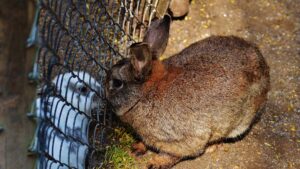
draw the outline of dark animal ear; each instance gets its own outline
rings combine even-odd
[[[144,37],[143,42],[148,43],[152,54],[153,59],[156,59],[160,57],[165,50],[168,42],[169,36],[169,31],[171,22],[171,18],[169,15],[165,15],[164,18],[160,19],[153,19]]]
[[[141,42],[143,43],[136,43],[130,46],[129,51],[130,49],[130,53],[131,59],[130,57],[132,68],[133,66],[133,73],[136,80],[144,80],[147,75],[149,75],[150,72],[152,67],[152,57],[149,46],[148,44]]]

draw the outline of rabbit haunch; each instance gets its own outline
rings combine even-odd
[[[192,45],[184,50],[180,53],[168,59],[161,63],[154,61],[152,65],[152,72],[146,80],[142,83],[127,82],[127,86],[108,98],[113,104],[118,106],[117,113],[123,121],[131,125],[142,138],[146,144],[157,148],[164,152],[178,156],[188,156],[195,155],[203,151],[207,143],[223,138],[235,137],[241,134],[248,129],[257,112],[263,104],[266,98],[266,94],[269,88],[269,80],[268,67],[256,47],[237,37],[222,37],[216,36],[203,40]],[[127,111],[122,111],[125,106]],[[130,104],[131,101],[136,104]],[[177,70],[175,74],[173,70]],[[159,95],[159,99],[155,96]]]

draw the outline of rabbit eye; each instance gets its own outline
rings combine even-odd
[[[117,79],[113,79],[112,81],[113,85],[113,88],[118,89],[122,87],[123,86],[123,82],[121,80]]]

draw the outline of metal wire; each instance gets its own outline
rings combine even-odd
[[[98,167],[103,167],[103,161],[106,145],[110,144],[107,134],[113,129],[112,122],[112,115],[108,112],[105,99],[105,73],[116,61],[127,56],[127,49],[133,42],[141,41],[148,26],[157,12],[158,0],[41,0],[38,3],[36,22],[33,29],[39,32],[31,32],[31,36],[28,40],[29,45],[38,44],[36,64],[33,72],[35,76],[39,74],[40,89],[39,96],[34,102],[30,116],[36,119],[38,125],[30,151],[38,153],[37,169],[75,168],[80,169]]]

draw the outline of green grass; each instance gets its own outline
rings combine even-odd
[[[105,156],[104,167],[101,167],[106,169],[108,168],[115,169],[134,169],[138,168],[136,166],[137,162],[130,154],[130,152],[131,144],[135,142],[135,141],[131,133],[127,132],[124,128],[119,127],[114,129],[114,131],[111,135],[111,139],[113,144],[107,147],[106,148],[106,152]]]

